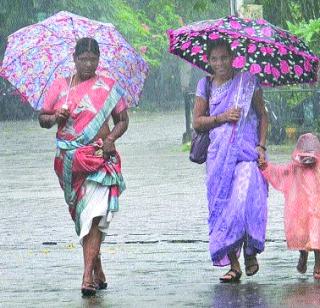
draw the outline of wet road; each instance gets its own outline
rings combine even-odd
[[[266,250],[260,257],[260,272],[252,278],[244,277],[238,285],[220,285],[218,279],[227,269],[212,268],[207,248],[207,214],[204,181],[204,167],[189,162],[187,153],[181,151],[181,138],[184,131],[184,120],[183,111],[169,114],[132,114],[129,130],[118,145],[123,159],[123,171],[127,184],[127,189],[121,197],[121,209],[111,224],[110,233],[102,247],[103,264],[108,276],[109,286],[107,291],[100,292],[94,299],[82,299],[80,292],[82,273],[82,252],[53,170],[54,140],[54,131],[39,128],[37,122],[0,123],[1,138],[0,155],[0,185],[1,189],[0,210],[0,307],[281,307],[316,307],[320,301],[320,284],[314,282],[312,277],[313,257],[309,259],[309,269],[306,275],[299,275],[295,269],[298,253],[286,250],[282,219],[283,197],[274,190],[270,189],[268,226]],[[283,152],[276,156],[274,150],[271,154],[271,160],[285,161],[289,155]]]

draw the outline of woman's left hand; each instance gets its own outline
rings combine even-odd
[[[116,151],[115,145],[113,140],[106,138],[103,143],[103,156],[105,160],[109,160],[110,156],[111,156],[115,155]]]

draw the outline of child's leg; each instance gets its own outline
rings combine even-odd
[[[314,250],[315,257],[315,261],[314,272],[313,274],[315,279],[320,280],[320,250]]]
[[[296,269],[297,267],[298,272],[302,274],[304,274],[306,272],[307,268],[308,252],[303,250],[299,250],[300,254],[299,260]]]

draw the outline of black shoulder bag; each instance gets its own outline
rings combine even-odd
[[[197,132],[193,129],[192,136],[191,147],[190,151],[189,158],[191,161],[196,163],[201,164],[205,162],[207,158],[207,154],[209,145],[210,144],[209,131],[203,132]],[[206,98],[208,102],[208,107],[209,105],[209,101],[211,93],[211,88],[212,82],[209,75],[206,78],[206,86],[205,88]],[[206,114],[209,115],[209,109],[208,109]]]

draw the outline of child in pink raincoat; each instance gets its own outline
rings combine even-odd
[[[308,251],[314,251],[315,257],[315,262],[313,275],[315,279],[320,280],[320,143],[318,138],[310,132],[300,136],[292,155],[292,161],[284,165],[278,165],[263,161],[259,162],[264,176],[273,187],[283,193],[285,198],[284,218],[285,230],[285,234],[288,248],[292,250],[300,250],[300,256],[297,269],[300,273],[306,273],[307,267]]]

